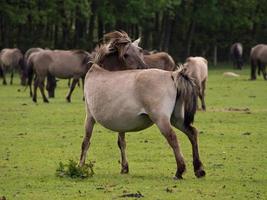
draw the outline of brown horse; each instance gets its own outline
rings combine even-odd
[[[26,83],[26,77],[24,61],[22,52],[18,49],[17,48],[11,49],[5,48],[7,49],[3,49],[0,53],[0,67],[2,72],[3,80],[3,84],[5,85],[7,84],[5,75],[7,71],[11,71],[11,75],[10,84],[14,83],[13,82],[13,80],[14,70],[18,70],[21,80],[21,85],[25,85]]]
[[[164,52],[158,52],[154,53],[154,51],[150,52],[146,50],[143,51],[145,63],[148,65],[148,68],[155,68],[164,70],[169,71],[173,71],[177,68],[173,59],[168,53]],[[136,40],[135,44],[138,46],[140,42],[140,39]]]
[[[233,62],[233,66],[236,67],[236,68],[241,70],[243,65],[243,57],[242,59],[243,53],[243,47],[241,43],[235,43],[231,46],[230,51],[230,55]]]
[[[250,55],[251,69],[251,80],[255,80],[256,78],[256,70],[258,66],[258,74],[259,76],[261,71],[263,75],[263,77],[266,81],[267,79],[266,69],[267,61],[267,45],[265,44],[259,44],[255,46],[251,49]]]
[[[148,55],[144,55],[144,59],[149,68],[154,68],[161,69],[169,71],[173,71],[177,68],[176,67],[175,63],[173,59],[168,53],[164,52],[160,52],[156,53]]]
[[[84,91],[86,108],[85,131],[85,136],[82,144],[80,162],[80,166],[84,165],[88,148],[90,144],[90,140],[95,122],[99,123],[108,129],[119,132],[118,137],[118,143],[121,153],[121,173],[128,173],[128,163],[125,151],[126,146],[125,137],[125,132],[142,130],[150,126],[155,123],[168,141],[174,152],[177,165],[176,178],[181,178],[185,170],[185,164],[175,133],[171,127],[171,125],[175,126],[187,135],[192,144],[193,154],[193,162],[195,174],[198,178],[206,175],[199,157],[197,136],[198,132],[191,124],[193,121],[196,110],[197,91],[197,87],[194,83],[185,73],[183,69],[171,72],[156,69],[136,70],[124,70],[128,65],[119,67],[114,65],[115,63],[106,62],[107,58],[114,56],[108,44],[104,44],[98,48],[94,54],[92,62],[97,63],[92,65],[91,69],[86,74]],[[143,68],[147,65],[145,65],[135,68]]]
[[[138,39],[132,42],[127,33],[122,31],[115,31],[105,34],[103,39],[104,43],[101,45],[96,47],[92,54],[91,53],[92,59],[92,63],[96,63],[102,67],[110,71],[124,70],[131,69],[143,69],[148,67],[144,61],[143,50],[137,45]]]
[[[190,77],[194,78],[199,88],[199,97],[201,101],[202,107],[202,108],[205,112],[206,108],[205,99],[205,92],[206,84],[208,76],[208,62],[205,58],[201,57],[190,57],[186,59],[186,63],[184,65],[185,69],[186,67],[186,72]]]
[[[69,103],[71,100],[71,95],[79,78],[84,78],[85,75],[89,68],[87,64],[89,60],[89,53],[85,51],[81,50],[66,51],[64,50],[45,50],[37,52],[31,54],[28,60],[28,75],[29,79],[28,84],[30,87],[30,94],[31,92],[31,84],[34,73],[35,75],[33,97],[33,101],[36,102],[37,100],[37,87],[39,87],[43,98],[43,102],[49,102],[45,95],[44,90],[44,81],[47,76],[48,80],[48,84],[47,88],[49,92],[54,93],[55,85],[55,77],[64,79],[73,78],[72,84],[68,94],[66,98]],[[49,83],[54,82],[50,89],[49,88]]]

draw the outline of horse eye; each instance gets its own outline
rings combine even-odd
[[[142,53],[143,53],[143,49],[139,49],[139,52]]]

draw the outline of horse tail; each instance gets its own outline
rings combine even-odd
[[[199,92],[199,87],[195,82],[186,72],[186,68],[180,67],[179,69],[174,72],[173,72],[172,76],[175,83],[175,85],[177,89],[177,99],[180,98],[184,103],[184,126],[187,127],[194,121],[194,116],[196,112],[197,108],[197,100]]]

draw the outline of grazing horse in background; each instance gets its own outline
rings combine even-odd
[[[250,55],[251,69],[251,80],[255,80],[256,78],[256,70],[258,66],[258,74],[259,76],[261,71],[263,75],[263,77],[266,81],[267,79],[266,69],[267,61],[267,45],[265,44],[259,44],[255,46],[251,49]]]
[[[113,44],[104,44],[97,48],[93,54],[93,58],[92,62],[94,63],[86,75],[84,89],[86,110],[85,129],[85,134],[82,145],[80,161],[79,165],[82,166],[85,164],[86,155],[90,144],[90,140],[95,122],[99,123],[108,129],[119,132],[118,137],[118,143],[121,153],[121,173],[128,173],[129,169],[125,151],[126,146],[125,137],[125,132],[129,132],[142,130],[150,126],[155,123],[167,140],[174,152],[177,165],[177,169],[175,177],[181,179],[185,169],[185,163],[175,133],[170,125],[175,126],[187,135],[192,145],[193,153],[193,162],[195,174],[198,178],[206,175],[199,157],[198,146],[198,131],[191,124],[193,121],[197,103],[197,85],[185,74],[183,69],[172,72],[156,69],[134,70],[125,70],[128,65],[124,66],[122,61],[116,68],[115,61],[120,61],[120,58],[115,59],[115,56],[119,57],[120,53],[113,53]],[[135,51],[140,53],[140,63],[143,62],[142,56],[142,51]],[[111,56],[114,62],[106,62]],[[145,68],[145,64],[141,66],[135,66],[135,68]],[[121,57],[127,59],[130,55],[126,56]],[[134,68],[132,64],[128,69]],[[120,43],[118,39],[116,42]]]
[[[205,99],[205,92],[206,84],[208,77],[208,62],[205,58],[201,57],[189,57],[186,59],[186,63],[184,65],[187,74],[194,79],[197,84],[199,88],[199,97],[201,101],[202,107],[202,108],[205,112],[206,108]]]
[[[24,57],[25,63],[29,62],[27,61],[29,58],[29,57],[32,53],[39,52],[43,50],[44,50],[44,49],[36,47],[32,48],[31,48],[26,51],[24,55]]]
[[[236,67],[236,68],[241,70],[243,66],[243,57],[242,59],[243,53],[243,47],[241,43],[235,43],[231,46],[230,51],[230,55],[233,62],[233,66]]]
[[[26,85],[26,71],[23,56],[22,52],[18,49],[17,48],[11,49],[5,48],[7,49],[3,49],[0,53],[0,67],[2,72],[3,80],[3,84],[5,85],[7,84],[5,75],[8,70],[9,72],[10,70],[11,74],[10,84],[13,84],[13,80],[14,70],[16,70],[17,69],[19,73],[21,81],[21,85]]]
[[[85,51],[81,50],[71,50],[67,51],[63,50],[42,50],[44,51],[36,52],[31,54],[28,60],[28,75],[29,79],[28,84],[30,87],[30,93],[31,91],[31,84],[34,73],[35,75],[33,97],[33,101],[36,102],[37,100],[37,87],[39,87],[43,98],[43,101],[48,103],[48,100],[45,95],[44,90],[44,81],[47,76],[48,80],[48,84],[47,88],[50,93],[54,93],[55,85],[57,84],[53,83],[53,84],[49,90],[51,81],[55,83],[55,77],[64,79],[73,78],[72,84],[68,94],[67,95],[66,99],[69,103],[71,100],[71,95],[74,89],[76,84],[80,78],[84,79],[85,75],[88,70],[89,53]]]

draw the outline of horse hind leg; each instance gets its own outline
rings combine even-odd
[[[11,74],[10,85],[14,84],[13,83],[14,72],[15,71],[11,70]]]
[[[251,59],[251,80],[256,80],[256,71],[257,65],[255,60],[253,59]]]
[[[261,63],[260,69],[261,68],[264,80],[267,80],[266,68],[265,64]]]
[[[71,102],[71,95],[79,79],[73,78],[71,86],[69,91],[66,97],[67,102]]]
[[[194,172],[196,177],[199,178],[204,177],[206,174],[204,170],[203,169],[203,165],[200,159],[198,145],[198,132],[196,128],[192,126],[185,127],[183,123],[183,119],[182,118],[180,119],[175,119],[171,121],[173,122],[172,124],[181,131],[186,134],[189,139],[192,146],[193,160]]]
[[[40,80],[38,81],[39,89],[40,89],[43,100],[43,102],[48,103],[49,103],[49,102],[46,96],[45,97],[44,86],[44,80]]]
[[[121,174],[127,174],[129,171],[128,163],[125,150],[126,148],[125,134],[124,132],[120,132],[119,134],[118,132],[118,146],[120,150],[121,154]]]
[[[95,121],[91,115],[89,114],[91,113],[87,113],[85,120],[85,134],[81,147],[81,152],[79,166],[83,166],[85,163],[87,152],[89,148],[90,144],[90,140],[92,135],[93,128],[95,123]]]
[[[165,117],[162,118],[157,120],[156,119],[155,123],[158,127],[160,130],[160,131],[166,139],[173,150],[175,156],[177,167],[176,173],[174,178],[176,179],[180,179],[184,178],[182,176],[186,169],[186,167],[184,159],[182,153],[181,154],[179,143],[176,135],[171,126],[169,118]]]
[[[2,66],[2,71],[3,81],[3,85],[7,85],[7,83],[5,75],[6,73],[5,68],[6,67]]]
[[[32,98],[33,102],[35,102],[36,104],[37,100],[37,94],[38,82],[38,78],[36,75],[34,78],[34,85]]]
[[[206,111],[205,96],[206,81],[205,79],[201,84],[202,84],[202,86],[199,96],[201,100],[202,108],[202,110]]]
[[[199,156],[198,143],[198,132],[196,128],[190,125],[190,126],[184,129],[183,131],[188,137],[192,145],[193,159],[193,163],[195,175],[198,178],[205,176],[206,173],[205,172],[203,169],[203,165],[201,161],[200,160]]]

